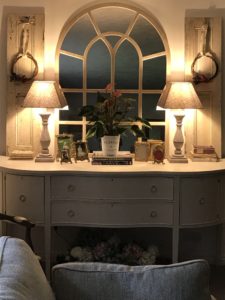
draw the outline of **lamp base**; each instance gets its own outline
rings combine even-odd
[[[187,157],[186,157],[183,155],[172,155],[172,156],[168,158],[168,161],[171,163],[188,163],[188,161]]]
[[[35,162],[54,162],[55,159],[54,158],[51,154],[47,154],[39,153],[35,159]]]

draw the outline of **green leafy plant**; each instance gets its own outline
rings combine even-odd
[[[113,136],[123,134],[129,131],[134,135],[138,137],[145,137],[144,131],[139,127],[137,123],[139,123],[145,127],[151,128],[150,123],[146,120],[142,118],[138,117],[133,118],[128,115],[130,111],[134,108],[134,103],[136,100],[132,98],[124,97],[120,91],[115,89],[112,84],[108,84],[106,88],[106,92],[102,94],[98,92],[97,95],[97,100],[95,105],[87,105],[82,107],[80,111],[79,116],[83,116],[87,117],[91,126],[87,133],[86,139],[95,136],[99,138],[105,135]]]

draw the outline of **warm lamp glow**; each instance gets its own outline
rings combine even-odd
[[[191,82],[170,82],[172,83],[167,83],[163,91],[157,104],[157,106],[162,107],[160,108],[179,109],[193,109],[202,108],[202,105],[197,94],[196,93],[194,88]]]
[[[66,107],[67,103],[63,93],[60,87],[56,82],[52,81],[34,81],[31,86],[24,100],[23,107],[40,108],[59,108]],[[50,137],[48,129],[48,119],[51,113],[44,113],[40,115],[42,119],[42,129],[40,141],[41,147],[41,151],[36,158],[35,161],[42,162],[50,162],[54,161],[53,156],[49,153]]]
[[[161,95],[157,104],[161,108],[178,110],[185,109],[195,109],[202,108],[202,105],[196,92],[191,82],[172,82],[166,84]],[[182,154],[182,149],[184,141],[182,130],[182,122],[185,114],[180,112],[174,113],[176,119],[176,123],[177,129],[173,141],[175,149],[174,153],[169,160],[171,162],[180,163],[184,163],[188,162],[187,158]]]
[[[25,107],[42,108],[61,108],[67,105],[66,100],[62,91],[60,87],[56,82],[52,81],[34,81],[24,100],[23,106]]]

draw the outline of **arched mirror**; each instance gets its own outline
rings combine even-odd
[[[144,12],[128,7],[107,5],[103,5],[86,10],[72,21],[64,30],[60,37],[57,56],[58,62],[59,82],[66,96],[69,106],[69,111],[60,111],[59,122],[59,133],[72,133],[76,139],[84,139],[88,128],[88,120],[78,117],[78,110],[83,105],[95,103],[97,91],[104,92],[107,84],[111,82],[125,95],[136,100],[133,114],[142,116],[151,122],[152,129],[145,131],[149,139],[165,139],[165,111],[156,111],[156,104],[166,82],[168,59],[168,46],[161,28],[151,16],[147,16]],[[135,138],[131,136],[123,136],[121,150],[133,150]],[[99,150],[99,142],[93,138],[88,141],[90,151]]]

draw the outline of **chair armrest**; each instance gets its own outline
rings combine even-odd
[[[19,216],[12,216],[0,213],[0,220],[5,221],[11,222],[25,227],[25,239],[28,244],[31,248],[33,251],[33,246],[31,238],[31,229],[36,225],[27,219],[23,217]]]

